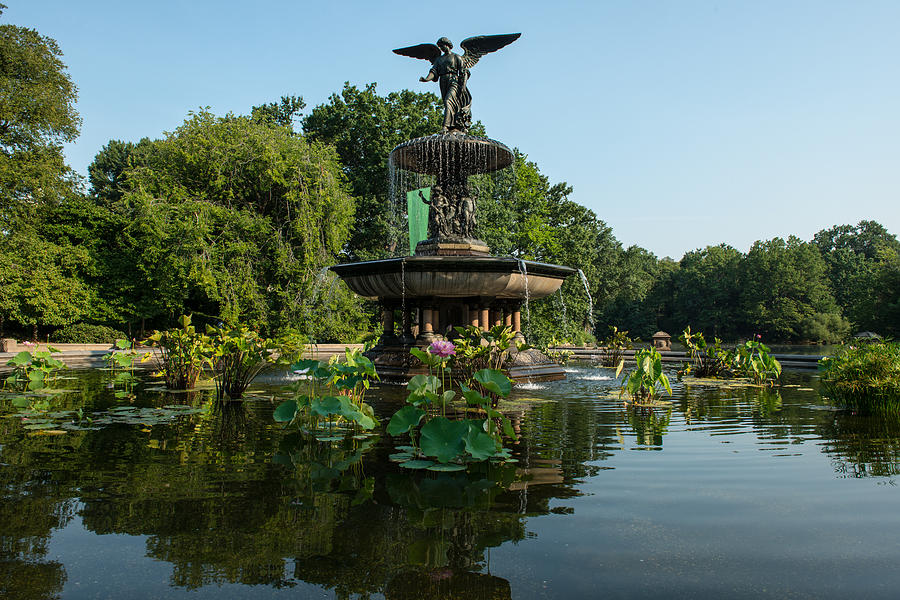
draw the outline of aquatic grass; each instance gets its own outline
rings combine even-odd
[[[834,357],[825,357],[820,362],[820,368],[822,384],[829,397],[841,406],[861,412],[874,412],[879,411],[900,412],[900,342],[875,342],[854,346],[843,347]]]

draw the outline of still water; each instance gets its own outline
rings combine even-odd
[[[110,374],[91,370],[61,384],[77,391],[55,396],[48,410],[56,421],[24,420],[6,399],[0,405],[0,598],[381,598],[396,599],[658,598],[887,598],[898,596],[900,551],[900,420],[859,416],[832,409],[819,394],[816,376],[789,372],[775,390],[693,382],[676,385],[672,406],[647,412],[623,406],[609,369],[570,367],[567,381],[516,387],[518,464],[461,474],[410,472],[387,460],[395,442],[387,435],[349,445],[310,442],[270,420],[278,381],[271,376],[245,405],[214,410],[205,402],[208,392],[168,395],[145,382],[133,400],[115,398]],[[397,388],[376,388],[368,398],[381,416],[390,415],[403,399]],[[72,424],[77,408],[94,420]]]

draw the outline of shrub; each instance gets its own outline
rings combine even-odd
[[[804,339],[816,342],[831,343],[836,343],[845,340],[850,335],[851,325],[844,317],[831,313],[816,313],[816,314],[806,317],[801,322],[799,328],[800,337]]]
[[[128,335],[122,332],[107,326],[85,323],[76,323],[57,330],[53,335],[54,341],[58,343],[97,344],[115,344],[118,339],[129,339]]]
[[[878,410],[896,411],[900,406],[900,342],[874,342],[858,346],[848,346],[841,349],[835,356],[823,358],[820,362],[820,367],[823,386],[830,397],[843,406],[863,412],[872,412]]]

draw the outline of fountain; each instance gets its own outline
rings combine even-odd
[[[473,325],[485,330],[498,325],[512,327],[519,342],[523,341],[521,310],[530,301],[552,295],[576,269],[509,257],[493,257],[486,243],[475,238],[476,200],[467,182],[470,176],[492,173],[512,165],[515,156],[507,146],[495,140],[469,135],[471,96],[466,86],[470,68],[483,56],[517,40],[520,34],[471,37],[461,43],[465,55],[453,54],[451,41],[441,37],[437,44],[423,44],[393,51],[397,54],[430,60],[432,68],[421,81],[440,81],[444,109],[443,133],[410,140],[395,147],[390,156],[390,172],[408,172],[432,178],[427,239],[418,244],[413,256],[336,265],[330,268],[356,293],[381,304],[384,333],[370,354],[382,379],[401,381],[425,370],[409,352],[412,346],[424,347],[436,339],[454,336],[454,327]],[[565,371],[536,349],[513,352],[507,368],[512,379],[533,381],[565,378]]]

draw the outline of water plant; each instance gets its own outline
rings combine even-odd
[[[568,340],[559,340],[554,337],[543,351],[547,356],[548,358],[561,365],[566,365],[574,354],[574,351],[566,349],[560,349],[557,347],[564,345],[569,344]]]
[[[267,338],[243,325],[232,326],[208,326],[207,331],[210,344],[208,357],[215,373],[216,401],[231,400],[239,400],[252,382],[262,371],[276,364],[290,364],[302,353],[303,343],[298,334],[289,332],[276,339]]]
[[[711,345],[707,342],[702,332],[692,333],[689,325],[678,338],[690,353],[690,362],[684,364],[679,371],[679,376],[690,374],[700,378],[721,377],[729,377],[733,375],[734,361],[734,353],[722,348],[720,339],[716,337]]]
[[[498,398],[507,396],[511,390],[511,380],[499,369],[483,368],[468,376],[468,370],[464,371],[471,387],[460,381],[459,388],[466,402],[465,419],[449,419],[445,408],[457,397],[454,389],[446,389],[443,381],[435,375],[416,375],[408,382],[407,404],[393,414],[386,431],[392,436],[409,435],[412,445],[397,447],[399,451],[390,458],[405,468],[438,471],[462,471],[470,463],[490,460],[510,461],[511,452],[503,446],[503,437],[516,438],[510,419],[496,409]],[[474,336],[471,332],[465,343],[468,356],[475,356],[478,361],[496,359],[483,350],[476,352],[473,344]],[[418,351],[415,355],[424,354],[425,364],[442,364],[435,359],[451,356],[439,357],[432,352],[436,349],[433,344],[426,352]],[[459,342],[455,345],[454,365],[460,365]],[[475,411],[477,418],[469,418],[471,409]],[[490,348],[486,343],[481,348]]]
[[[513,343],[515,333],[511,327],[497,326],[485,331],[475,326],[456,327],[457,337],[454,341],[455,345],[455,351],[450,365],[456,378],[470,387],[474,385],[474,374],[478,371],[484,369],[502,369],[510,354],[510,347]],[[524,350],[527,346],[516,346],[519,351]]]
[[[31,350],[22,351],[6,362],[7,366],[13,367],[12,373],[5,378],[5,385],[14,390],[25,391],[35,391],[43,389],[55,378],[59,370],[67,368],[65,364],[60,360],[52,356],[60,350],[48,346],[46,350],[39,350],[35,347]],[[25,345],[35,346],[26,341]]]
[[[304,378],[287,388],[294,393],[294,397],[281,403],[274,411],[273,417],[276,422],[299,426],[302,432],[315,436],[318,440],[332,442],[344,439],[347,434],[359,436],[362,432],[373,430],[378,424],[373,408],[365,402],[365,396],[373,381],[378,379],[373,363],[358,350],[347,348],[342,362],[333,356],[327,363],[312,359],[298,360],[290,368]]]
[[[197,331],[191,323],[191,316],[185,315],[180,318],[180,327],[155,332],[146,339],[144,344],[159,349],[158,362],[159,372],[155,375],[164,377],[167,388],[175,390],[188,390],[194,387],[205,365],[209,364],[212,351],[211,341],[209,337]]]
[[[769,353],[770,349],[759,340],[760,336],[758,334],[755,339],[747,341],[743,344],[736,347],[733,362],[735,372],[743,377],[747,377],[756,384],[771,384],[780,376],[782,369],[780,362]]]
[[[900,343],[879,341],[858,345],[849,345],[842,348],[833,356],[823,358],[820,362],[821,381],[826,392],[830,398],[842,406],[864,413],[880,411],[900,412]]]
[[[636,366],[635,370],[629,373],[622,384],[621,394],[628,393],[634,402],[652,402],[658,400],[664,390],[672,396],[672,390],[667,376],[663,371],[661,354],[653,347],[636,352],[635,356]],[[624,367],[624,360],[619,363],[616,373],[617,378]]]
[[[144,362],[150,358],[150,354],[146,354],[140,358],[133,341],[119,338],[109,353],[103,357],[108,366],[115,374],[112,386],[117,390],[113,393],[117,399],[127,399],[131,400],[135,399],[134,388],[138,383],[138,379],[134,373],[136,361]]]
[[[716,337],[711,345],[705,339],[702,332],[692,333],[689,325],[678,339],[689,349],[691,360],[678,371],[679,378],[689,374],[702,378],[721,378],[746,377],[756,384],[771,384],[780,376],[782,369],[778,360],[770,354],[769,348],[761,342],[761,336],[757,334],[754,338],[734,348],[729,349],[723,348],[721,340]]]
[[[624,357],[625,351],[633,349],[633,341],[628,335],[628,331],[624,330],[620,330],[615,326],[610,327],[611,332],[608,338],[602,342],[603,350],[600,361],[601,366],[610,367],[615,367],[620,364]]]

